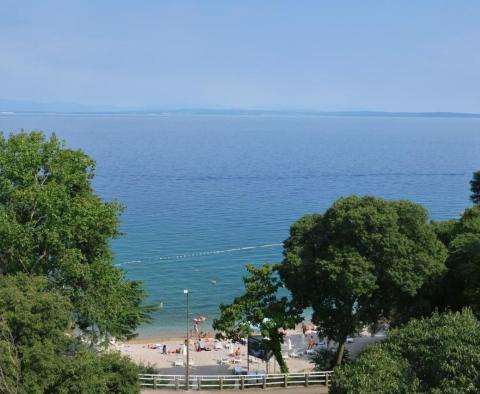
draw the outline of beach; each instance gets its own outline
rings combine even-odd
[[[267,372],[267,363],[252,357],[249,364],[247,358],[247,345],[233,344],[227,341],[221,341],[221,348],[215,349],[215,343],[212,339],[206,341],[206,345],[213,350],[197,352],[195,348],[195,341],[191,339],[190,346],[191,375],[225,375],[238,374],[244,372],[248,369],[263,373]],[[176,361],[185,363],[186,357],[182,348],[186,337],[177,337],[138,338],[125,343],[115,344],[114,348],[138,363],[155,367],[160,374],[177,375],[185,375],[185,367],[181,365],[175,365]],[[283,355],[288,355],[286,362],[291,372],[306,372],[313,371],[314,365],[311,361],[312,354],[306,354],[309,336],[313,336],[318,344],[315,349],[325,348],[326,344],[320,345],[321,341],[313,331],[309,331],[305,337],[300,330],[289,330],[287,334],[282,349]],[[352,343],[347,343],[346,347],[354,359],[366,345],[381,341],[385,336],[384,331],[372,336],[365,332],[352,339]],[[279,373],[280,369],[273,357],[268,364],[268,373]],[[234,352],[240,347],[240,357],[228,356]],[[168,354],[162,354],[164,344]],[[170,353],[180,348],[180,353]],[[336,344],[330,343],[331,348]],[[157,345],[156,349],[150,348]],[[291,345],[289,350],[289,341]]]

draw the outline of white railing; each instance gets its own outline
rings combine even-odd
[[[281,374],[245,375],[192,375],[189,379],[189,388],[198,390],[203,389],[209,390],[238,389],[247,389],[252,387],[259,388],[302,386],[317,385],[328,385],[334,371],[323,371],[321,372],[295,373]],[[160,389],[172,389],[177,390],[186,388],[185,379],[185,375],[140,374],[139,377],[141,388]]]

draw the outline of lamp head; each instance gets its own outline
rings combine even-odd
[[[188,294],[189,292],[189,290],[188,289],[184,289],[183,292],[184,294]]]

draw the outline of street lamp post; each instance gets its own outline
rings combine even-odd
[[[187,329],[187,334],[186,353],[186,377],[185,388],[188,392],[189,388],[189,338],[190,335],[189,330],[189,291],[188,289],[184,289],[184,293],[186,296],[187,315],[186,313],[187,325],[186,324]]]

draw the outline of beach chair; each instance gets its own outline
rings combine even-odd
[[[184,362],[182,357],[177,357],[174,362],[174,366],[182,366],[182,367],[184,366]]]
[[[241,364],[242,361],[240,357],[235,357],[233,360],[233,364]]]
[[[287,352],[282,352],[282,355],[283,359],[289,359],[289,353]]]
[[[215,341],[214,345],[214,349],[217,350],[222,350],[223,348],[223,346],[221,342],[219,341]]]
[[[298,350],[294,349],[289,353],[289,357],[294,358],[299,358],[300,356],[300,354],[296,351]]]

